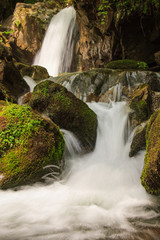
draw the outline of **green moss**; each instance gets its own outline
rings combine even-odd
[[[160,147],[159,149],[160,143],[160,110],[159,110],[152,115],[150,119],[147,127],[146,138],[146,147],[145,164],[141,177],[141,182],[144,187],[145,187],[146,191],[152,194],[159,195],[160,193]]]
[[[109,62],[106,66],[107,68],[116,69],[131,69],[146,70],[148,69],[147,63],[139,61],[124,59],[126,60],[118,60]]]
[[[31,183],[37,180],[40,180],[44,174],[43,167],[49,164],[59,164],[59,162],[62,158],[64,150],[64,140],[62,135],[59,131],[59,129],[54,123],[48,122],[43,119],[37,114],[32,111],[31,107],[27,106],[19,106],[19,105],[1,102],[0,107],[0,173],[2,173],[4,177],[0,182],[0,186],[3,188],[13,187],[22,184]]]

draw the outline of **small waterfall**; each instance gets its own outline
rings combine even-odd
[[[69,7],[62,10],[56,15],[53,17],[51,21],[45,36],[42,46],[40,50],[35,57],[33,65],[39,65],[45,67],[48,71],[48,73],[52,76],[57,76],[59,73],[68,72],[71,70],[72,61],[77,32],[76,13],[73,7]]]

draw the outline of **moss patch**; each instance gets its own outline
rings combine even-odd
[[[59,132],[59,128],[53,123],[45,121],[28,106],[21,106],[14,104],[8,104],[1,102],[2,104],[0,110],[0,173],[4,176],[0,181],[1,188],[5,188],[18,186],[24,184],[32,183],[36,181],[41,180],[41,178],[45,173],[43,167],[49,164],[54,164],[59,165],[59,162],[62,158],[64,150],[64,142],[62,134]]]
[[[93,149],[96,140],[97,122],[97,118],[95,113],[83,102],[75,97],[71,92],[67,91],[67,89],[62,86],[51,81],[44,81],[36,86],[32,95],[30,102],[32,108],[37,110],[42,113],[44,113],[52,119],[52,121],[62,128],[72,131],[79,139],[81,141],[82,145],[85,149]]]
[[[146,140],[146,147],[145,164],[141,177],[141,182],[144,187],[145,187],[146,191],[152,194],[160,195],[160,110],[159,110],[152,115],[150,119],[147,127]]]
[[[109,62],[106,66],[107,68],[116,69],[132,69],[143,70],[147,70],[148,68],[147,63],[139,61],[124,59],[126,60],[118,60]]]

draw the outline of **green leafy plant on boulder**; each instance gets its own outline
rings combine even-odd
[[[0,172],[1,176],[0,181],[0,187],[4,189],[7,188],[19,186],[23,184],[28,184],[36,182],[41,180],[41,177],[47,172],[42,168],[47,165],[53,164],[58,166],[63,155],[64,149],[64,141],[63,137],[58,128],[55,124],[48,120],[49,121],[44,120],[40,115],[36,113],[28,106],[22,106],[1,101],[0,104]]]
[[[160,195],[160,110],[154,113],[151,117],[148,124],[147,128],[146,139],[146,148],[145,163],[143,171],[141,177],[141,182],[147,192],[152,193],[150,194]]]
[[[132,60],[126,59],[124,60],[117,60],[109,62],[106,66],[107,68],[116,69],[130,69],[143,70],[147,70],[148,68],[147,63],[139,61]]]

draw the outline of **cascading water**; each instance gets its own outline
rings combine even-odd
[[[69,7],[62,10],[56,15],[52,18],[44,39],[41,50],[38,52],[36,56],[33,64],[42,66],[46,68],[51,76],[56,76],[60,73],[67,72],[69,72],[71,68],[76,37],[78,31],[77,30],[76,17],[76,13],[73,7]]]
[[[126,239],[128,240],[159,239],[158,228],[159,224],[157,207],[156,202],[157,199],[148,195],[140,184],[140,176],[143,166],[144,152],[141,152],[137,157],[131,158],[128,157],[130,138],[125,142],[125,133],[128,111],[125,102],[113,102],[109,104],[101,103],[92,103],[88,105],[97,113],[99,123],[97,137],[97,141],[95,149],[92,153],[81,156],[74,154],[80,150],[78,144],[70,133],[66,132],[68,150],[70,153],[70,158],[67,157],[67,168],[63,180],[47,185],[37,185],[30,187],[26,187],[18,191],[0,191],[0,240],[91,240]]]

